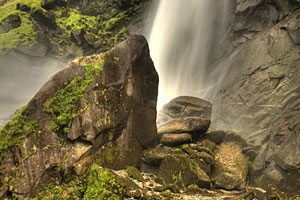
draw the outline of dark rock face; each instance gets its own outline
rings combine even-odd
[[[156,140],[156,105],[158,77],[149,54],[147,42],[143,36],[135,36],[106,53],[78,59],[69,63],[67,67],[53,76],[40,90],[29,103],[27,107],[1,131],[1,135],[9,132],[17,143],[8,142],[9,146],[1,150],[2,159],[0,163],[3,168],[0,173],[1,182],[5,189],[20,198],[31,197],[49,183],[60,184],[63,176],[75,171],[80,174],[84,173],[92,162],[99,160],[103,166],[114,168],[123,168],[128,165],[136,166],[145,147],[151,146]],[[14,131],[15,121],[19,122],[20,128],[19,135],[15,135]]]
[[[254,37],[259,32],[272,27],[281,20],[282,20],[295,10],[300,7],[300,3],[295,0],[284,1],[276,0],[267,1],[265,0],[237,0],[234,22],[232,27],[233,39],[233,46],[236,47]]]
[[[51,29],[55,29],[54,30],[58,27],[57,26],[54,16],[49,13],[44,12],[40,9],[34,9],[32,10],[31,11],[31,15],[36,21],[42,25],[43,25]]]
[[[257,146],[261,146],[258,154],[254,161],[253,166],[249,173],[253,176],[249,179],[255,184],[265,188],[270,183],[291,194],[299,192],[299,187],[296,183],[299,179],[299,164],[298,156],[299,150],[298,135],[299,114],[298,110],[299,100],[299,43],[298,24],[300,12],[297,10],[273,27],[265,31],[239,49],[231,61],[229,70],[226,79],[229,80],[216,98],[213,116],[213,128],[220,129],[234,130],[248,137],[247,139]],[[291,11],[298,8],[298,4],[292,1],[274,1],[274,5],[281,6]],[[247,150],[252,160],[256,156],[252,150]],[[286,3],[290,5],[295,5],[292,7],[282,5]]]
[[[18,28],[21,24],[21,18],[17,15],[16,14],[12,14],[5,18],[0,22],[0,34],[9,32],[12,29]]]

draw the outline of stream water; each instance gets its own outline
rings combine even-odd
[[[228,31],[230,16],[231,0],[226,0],[159,0],[154,7],[155,13],[149,37],[151,55],[159,75],[160,81],[159,85],[158,110],[166,103],[173,98],[183,95],[197,96],[211,101],[216,93],[220,84],[221,84],[227,60],[225,59],[220,59],[226,50],[226,39],[228,35]]]

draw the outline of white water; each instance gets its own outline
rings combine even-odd
[[[151,55],[159,75],[160,81],[159,85],[158,110],[166,103],[175,97],[183,95],[197,96],[211,101],[218,89],[225,70],[226,61],[218,61],[218,64],[211,65],[213,60],[222,52],[221,45],[227,36],[228,30],[230,0],[157,0],[156,12],[149,39]]]

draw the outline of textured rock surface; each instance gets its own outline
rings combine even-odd
[[[248,159],[243,155],[241,146],[233,142],[226,142],[221,144],[217,153],[216,154],[216,164],[214,165],[214,169],[212,173],[212,180],[215,184],[216,187],[220,188],[224,188],[228,190],[239,189],[244,189],[246,186],[246,184],[249,165],[248,167]]]
[[[254,166],[251,172],[253,176],[251,180],[256,184],[266,188],[269,183],[273,183],[281,189],[288,192],[294,193],[299,191],[299,186],[295,183],[298,181],[299,173],[298,157],[299,151],[299,144],[297,139],[299,134],[299,113],[298,109],[299,101],[299,79],[300,81],[299,64],[300,53],[299,44],[298,24],[300,13],[298,10],[288,16],[274,27],[259,34],[253,39],[239,48],[229,65],[230,67],[226,77],[227,83],[224,83],[224,87],[216,98],[213,116],[213,128],[222,129],[230,129],[235,130],[245,136],[256,145],[261,146],[260,152],[254,162]],[[290,2],[291,1],[277,1],[278,5]],[[291,8],[282,5],[289,10],[294,10],[297,6]],[[288,149],[292,147],[294,150]]]
[[[158,112],[158,124],[168,121],[175,118],[190,117],[200,117],[204,118],[211,119],[212,106],[211,103],[199,98],[188,96],[179,96],[181,97],[177,97],[169,102],[169,103],[165,104],[162,110]]]
[[[209,188],[210,186],[210,180],[208,176],[200,167],[195,160],[192,160],[187,157],[182,155],[177,155],[179,156],[167,156],[163,159],[161,164],[159,168],[158,175],[164,179],[165,180],[167,184],[174,183],[180,185],[181,187],[185,187],[192,184],[195,184],[203,188]]]
[[[260,32],[265,30],[267,28],[271,28],[277,23],[285,18],[289,15],[295,10],[300,7],[300,3],[295,0],[284,1],[278,0],[269,0],[271,1],[263,0],[236,0],[236,9],[233,23],[232,28],[232,43],[234,47],[236,47],[244,43],[253,37]]]
[[[136,166],[139,161],[143,149],[153,143],[156,139],[156,105],[158,77],[149,54],[147,42],[143,36],[134,36],[111,50],[107,53],[78,59],[68,64],[66,68],[55,75],[45,84],[29,103],[26,109],[1,130],[1,135],[8,133],[12,134],[8,140],[10,146],[5,146],[1,151],[1,169],[0,176],[3,187],[21,198],[31,196],[49,183],[61,183],[63,176],[72,172],[74,167],[77,173],[84,173],[95,159],[100,159],[101,165],[113,168],[123,168],[128,165]]]

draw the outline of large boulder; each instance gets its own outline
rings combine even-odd
[[[56,74],[42,87],[25,108],[20,111],[1,131],[1,138],[0,147],[1,159],[0,164],[2,168],[0,175],[2,186],[8,192],[20,198],[31,197],[49,183],[60,183],[63,176],[73,172],[81,174],[87,170],[90,164],[97,160],[104,166],[112,168],[123,168],[127,166],[136,166],[144,149],[152,145],[156,140],[156,105],[158,77],[151,59],[146,39],[142,36],[134,36],[104,54],[78,58],[68,64],[66,68]]]
[[[212,172],[212,180],[217,188],[223,188],[228,190],[232,190],[236,189],[240,190],[245,188],[247,179],[249,165],[248,167],[248,159],[243,155],[241,146],[233,142],[225,142],[221,144],[215,157],[216,159],[216,163]]]
[[[181,96],[175,98],[168,103],[163,106],[163,109],[158,112],[158,124],[163,123],[172,119],[178,118],[189,117],[200,117],[204,118],[211,119],[212,106],[210,102],[204,100],[196,97],[186,96]]]
[[[182,187],[186,187],[190,185],[195,184],[203,188],[209,188],[210,186],[210,179],[208,175],[204,172],[195,160],[190,159],[186,156],[182,155],[171,155],[163,158],[162,162],[159,168],[158,175],[164,179],[167,184],[177,184]]]

